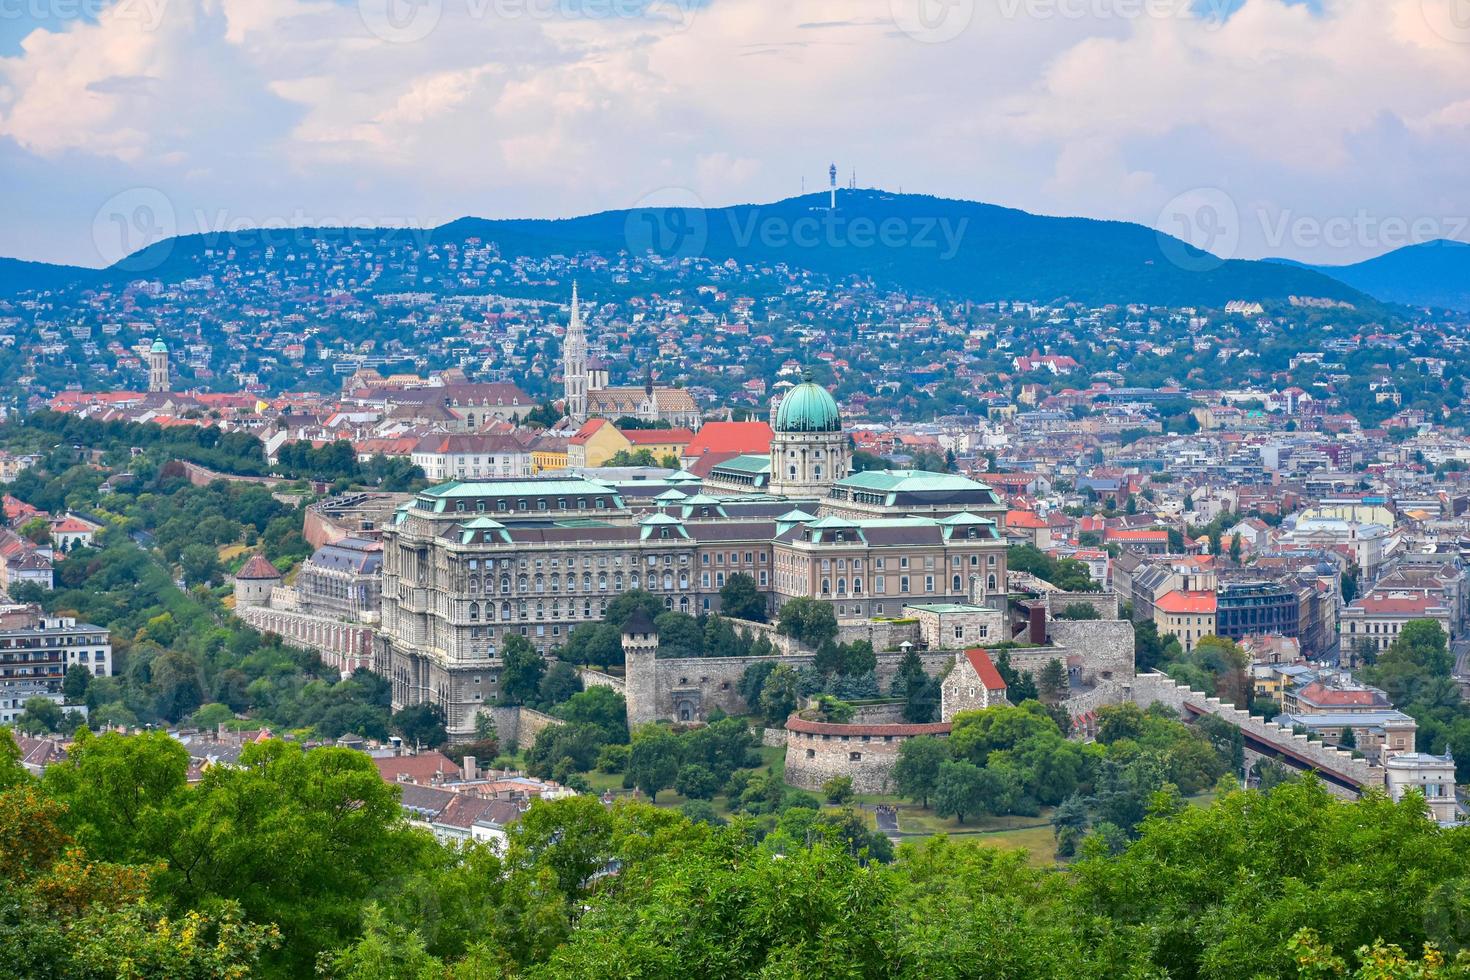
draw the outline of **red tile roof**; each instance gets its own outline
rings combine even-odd
[[[684,454],[689,457],[702,456],[709,453],[748,454],[760,454],[769,452],[774,432],[766,421],[738,422],[717,422],[705,423],[686,447]]]
[[[992,691],[1004,691],[1008,688],[1005,682],[989,658],[987,652],[979,647],[965,651],[966,658],[978,676],[986,689]]]
[[[1217,607],[1216,593],[1204,591],[1186,591],[1174,590],[1159,598],[1155,604],[1157,609],[1170,614],[1215,614]]]
[[[681,428],[677,429],[643,429],[619,430],[626,440],[633,446],[648,445],[668,445],[672,444],[685,445],[694,438],[694,434],[691,430]]]
[[[278,569],[261,554],[257,552],[248,560],[236,575],[236,579],[255,580],[280,579],[282,576]]]
[[[457,778],[462,770],[448,757],[437,751],[428,751],[412,756],[396,756],[373,759],[381,776],[386,782],[396,782],[403,779],[427,786],[437,774],[446,778]]]

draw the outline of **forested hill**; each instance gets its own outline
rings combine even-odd
[[[1000,206],[920,195],[856,190],[839,192],[837,211],[827,210],[827,195],[809,195],[766,204],[748,204],[716,209],[664,208],[617,210],[558,220],[461,218],[431,230],[316,228],[181,236],[160,241],[99,274],[97,282],[115,285],[143,276],[174,282],[206,272],[205,253],[228,246],[239,261],[266,267],[283,258],[282,237],[298,250],[318,240],[373,244],[494,242],[502,255],[535,258],[588,252],[610,258],[622,251],[674,260],[701,257],[762,267],[783,263],[791,268],[839,277],[858,276],[908,292],[984,300],[1051,301],[1064,298],[1089,304],[1141,302],[1158,305],[1220,306],[1234,299],[1281,300],[1293,295],[1337,299],[1361,305],[1371,301],[1358,290],[1308,269],[1269,262],[1219,260],[1140,224],[1079,218],[1041,216]],[[383,288],[403,288],[385,280]]]
[[[1439,240],[1405,247],[1353,265],[1309,267],[1387,302],[1470,311],[1470,244],[1447,240]]]
[[[10,296],[29,291],[45,291],[97,280],[102,274],[99,270],[89,269],[83,267],[36,262],[0,257],[0,297]]]

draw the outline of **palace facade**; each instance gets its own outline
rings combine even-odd
[[[745,573],[755,581],[773,614],[792,597],[815,597],[830,602],[840,620],[900,615],[907,605],[944,602],[1003,603],[1005,576],[1004,505],[990,488],[962,476],[904,471],[847,475],[847,445],[834,401],[815,384],[788,393],[766,466],[792,494],[706,490],[699,478],[681,471],[659,479],[613,482],[583,477],[446,483],[422,492],[399,508],[383,532],[382,617],[376,667],[392,680],[395,707],[429,700],[445,708],[452,735],[468,735],[478,709],[497,703],[501,648],[509,635],[522,635],[544,653],[551,654],[577,625],[601,621],[610,600],[637,588],[661,597],[665,608],[695,615],[720,611],[720,591],[733,574]]]

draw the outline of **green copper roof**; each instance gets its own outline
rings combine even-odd
[[[767,455],[746,454],[723,461],[712,468],[715,472],[724,471],[742,472],[758,474],[768,472],[771,458]]]
[[[918,470],[871,470],[852,474],[836,482],[838,486],[880,492],[905,492],[979,490],[989,491],[990,487],[962,475]]]
[[[814,515],[809,514],[799,509],[794,509],[783,514],[776,518],[777,521],[782,522],[802,523],[812,521],[816,519]]]
[[[775,427],[776,432],[841,432],[841,419],[837,403],[826,390],[813,382],[807,381],[793,388],[780,402]]]
[[[537,496],[564,494],[587,494],[616,495],[615,489],[603,482],[577,478],[530,480],[513,480],[472,482],[450,481],[421,491],[420,495],[438,498],[512,496],[516,495]]]
[[[167,347],[163,340],[160,338],[155,340],[151,346],[150,351],[153,353],[167,353]]]

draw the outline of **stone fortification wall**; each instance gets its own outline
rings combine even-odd
[[[495,725],[497,737],[502,747],[513,741],[524,750],[534,742],[537,735],[547,727],[563,724],[562,720],[524,706],[487,706],[479,709],[489,714]]]
[[[625,683],[623,679],[591,668],[579,667],[577,671],[582,683],[584,690],[592,687],[603,686],[608,687],[620,693],[625,693]]]
[[[1131,700],[1142,708],[1158,702],[1186,715],[1185,705],[1189,705],[1221,718],[1262,741],[1293,753],[1307,760],[1312,765],[1352,781],[1364,788],[1382,788],[1385,782],[1383,768],[1371,764],[1365,759],[1355,759],[1350,753],[1308,739],[1305,734],[1296,734],[1289,729],[1262,718],[1254,717],[1235,706],[1190,689],[1161,673],[1149,673],[1134,678],[1130,694]]]
[[[814,654],[804,653],[765,657],[659,659],[650,657],[628,656],[626,690],[630,725],[656,720],[703,721],[717,707],[727,714],[745,714],[753,710],[739,694],[739,683],[747,668],[762,661],[771,661],[798,669],[811,664]],[[877,679],[881,691],[887,692],[902,660],[902,654],[881,652],[877,657]],[[943,675],[952,663],[954,654],[949,652],[925,652],[918,654],[925,670],[935,676]]]
[[[1082,605],[1091,606],[1099,615],[1102,620],[1117,620],[1120,614],[1120,603],[1118,595],[1113,592],[1089,593],[1057,592],[1048,592],[1043,596],[1049,620],[1054,619],[1068,607],[1074,605]]]

